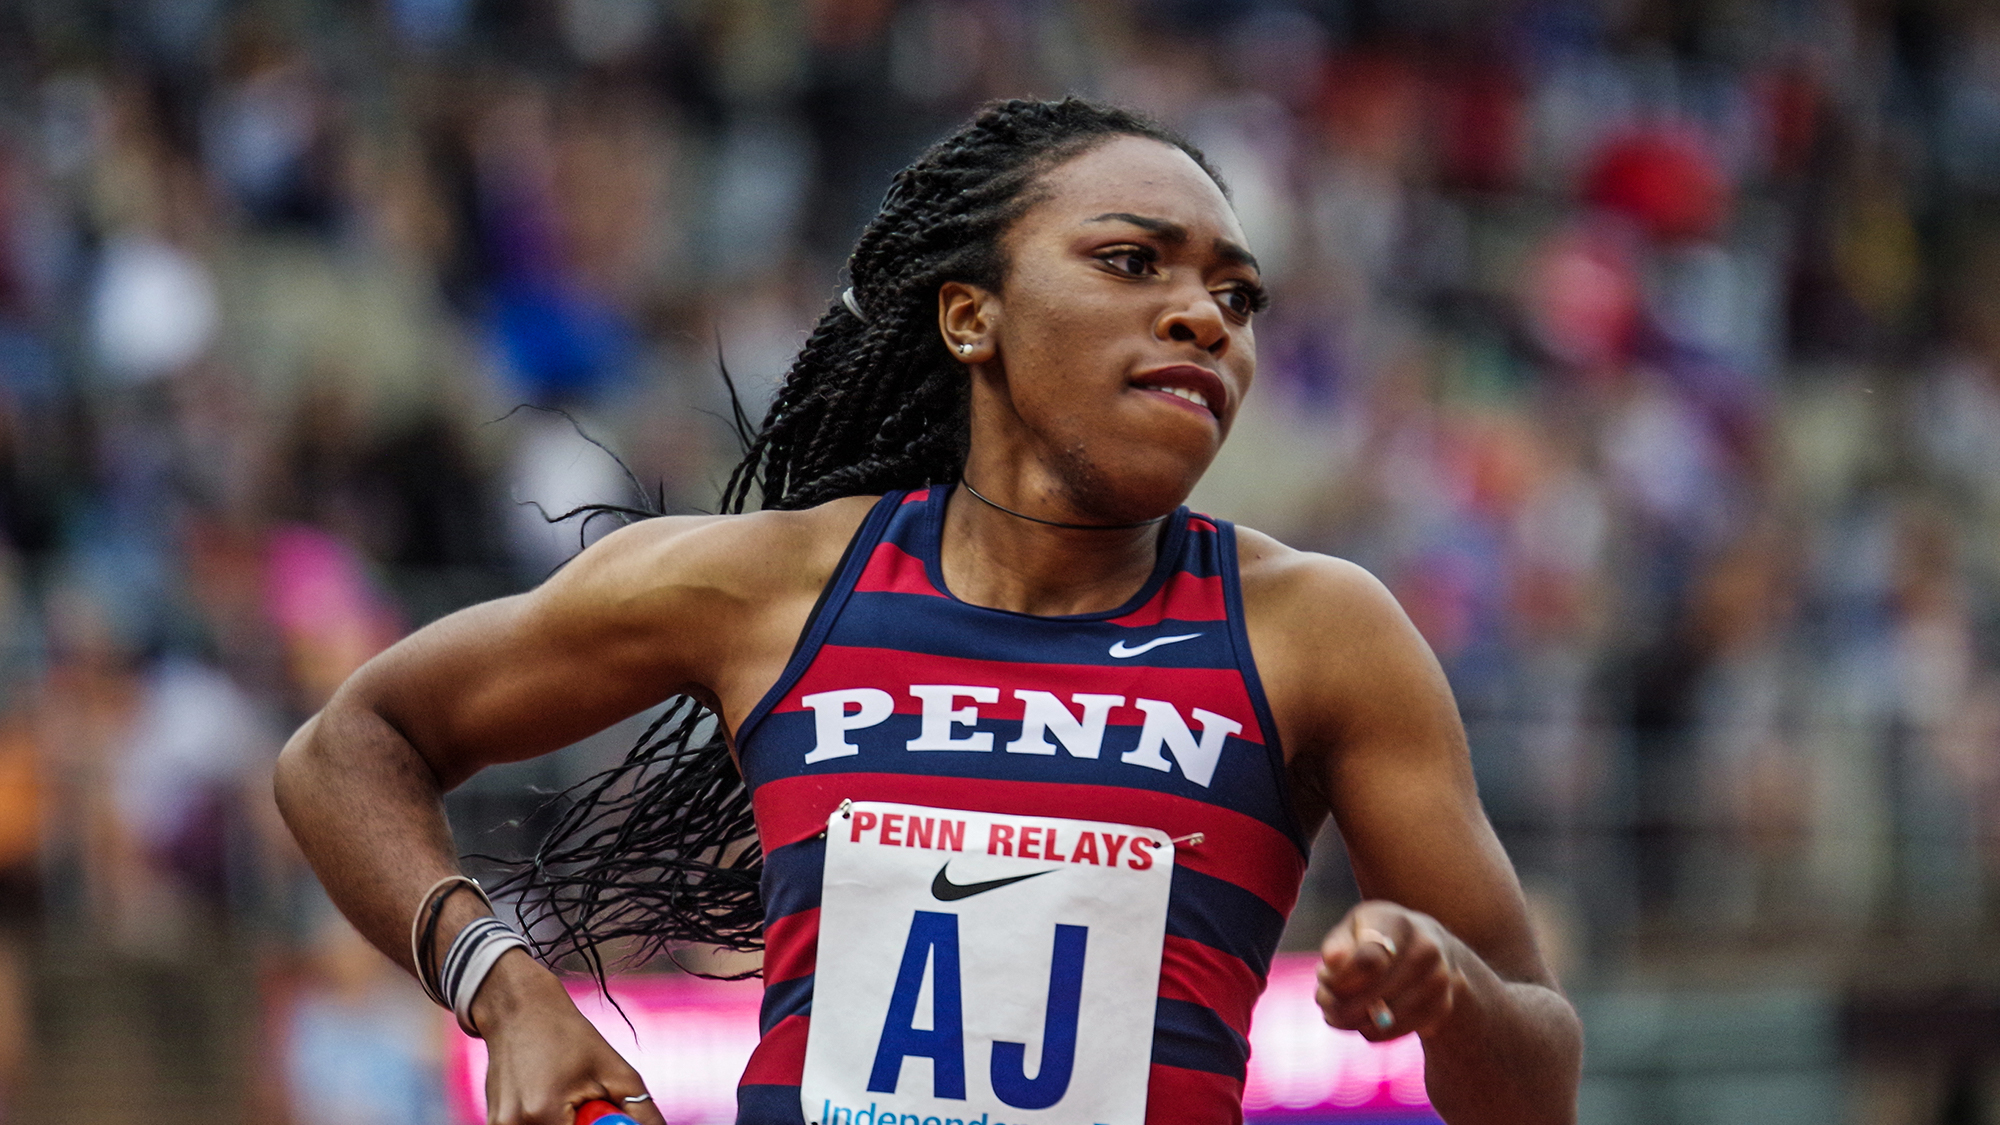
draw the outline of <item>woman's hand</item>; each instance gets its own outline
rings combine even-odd
[[[1322,942],[1316,999],[1328,1025],[1356,1031],[1374,1042],[1435,1029],[1450,1015],[1467,982],[1458,964],[1465,947],[1434,918],[1387,901],[1366,901],[1356,905]]]
[[[661,1114],[651,1102],[627,1103],[623,1099],[646,1093],[644,1082],[582,1015],[554,975],[517,950],[503,956],[473,1002],[473,1020],[486,1039],[488,1054],[486,1089],[488,1125],[571,1125],[578,1107],[591,1099],[605,1099],[644,1125],[666,1125]]]

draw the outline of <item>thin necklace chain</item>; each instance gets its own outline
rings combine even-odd
[[[1157,524],[1168,518],[1171,513],[1136,522],[1106,525],[1069,523],[1050,520],[1020,512],[1000,504],[982,494],[967,481],[962,478],[959,483],[975,498],[995,509],[1024,520],[1063,529],[1080,530],[1133,530]]]

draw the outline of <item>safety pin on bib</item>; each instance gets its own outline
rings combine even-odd
[[[844,819],[851,819],[853,799],[843,799],[835,811]],[[823,827],[814,837],[824,839],[827,835],[827,830]]]

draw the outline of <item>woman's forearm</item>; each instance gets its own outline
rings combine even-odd
[[[439,879],[459,870],[437,779],[420,754],[382,717],[366,707],[344,706],[337,696],[335,702],[300,728],[278,758],[274,791],[282,816],[333,902],[367,939],[390,958],[411,971],[410,926],[419,896]],[[473,895],[458,894],[448,903],[438,931],[448,936],[485,910]]]
[[[1541,984],[1504,981],[1468,948],[1460,947],[1464,986],[1445,1021],[1423,1035],[1427,1088],[1434,1108],[1449,1125],[1569,1125],[1574,1122],[1582,1049],[1581,1025],[1571,1004],[1557,991]]]
[[[366,707],[342,707],[336,702],[301,728],[280,756],[275,791],[284,817],[335,904],[376,947],[411,971],[410,922],[426,889],[458,869],[435,772],[394,726]],[[576,1105],[592,1097],[630,1097],[645,1092],[644,1080],[609,1047],[568,998],[559,979],[519,948],[503,953],[472,999],[469,1014],[488,1044],[489,1121],[554,1125],[570,1120]],[[460,893],[450,897],[440,920],[434,951],[487,908],[475,895]],[[665,1125],[652,1105],[625,1107],[642,1125]]]

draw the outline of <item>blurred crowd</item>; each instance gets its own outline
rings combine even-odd
[[[988,97],[1082,92],[1145,109],[1186,132],[1222,167],[1276,302],[1259,326],[1260,384],[1196,505],[1367,566],[1391,585],[1445,663],[1465,712],[1484,797],[1573,976],[1620,966],[1649,935],[1736,933],[1841,942],[1901,930],[1972,939],[2000,916],[2000,11],[1942,0],[808,0],[0,0],[0,1119],[35,1047],[33,993],[67,957],[174,965],[228,950],[287,1066],[262,1067],[269,1112],[305,1122],[427,1121],[422,1004],[328,915],[274,817],[267,777],[279,745],[349,672],[404,631],[469,602],[528,587],[575,549],[584,530],[543,519],[589,501],[708,506],[734,455],[720,365],[756,409],[839,286],[844,253],[895,169]],[[1305,911],[1343,906],[1336,847]],[[453,808],[519,813],[518,782]]]

